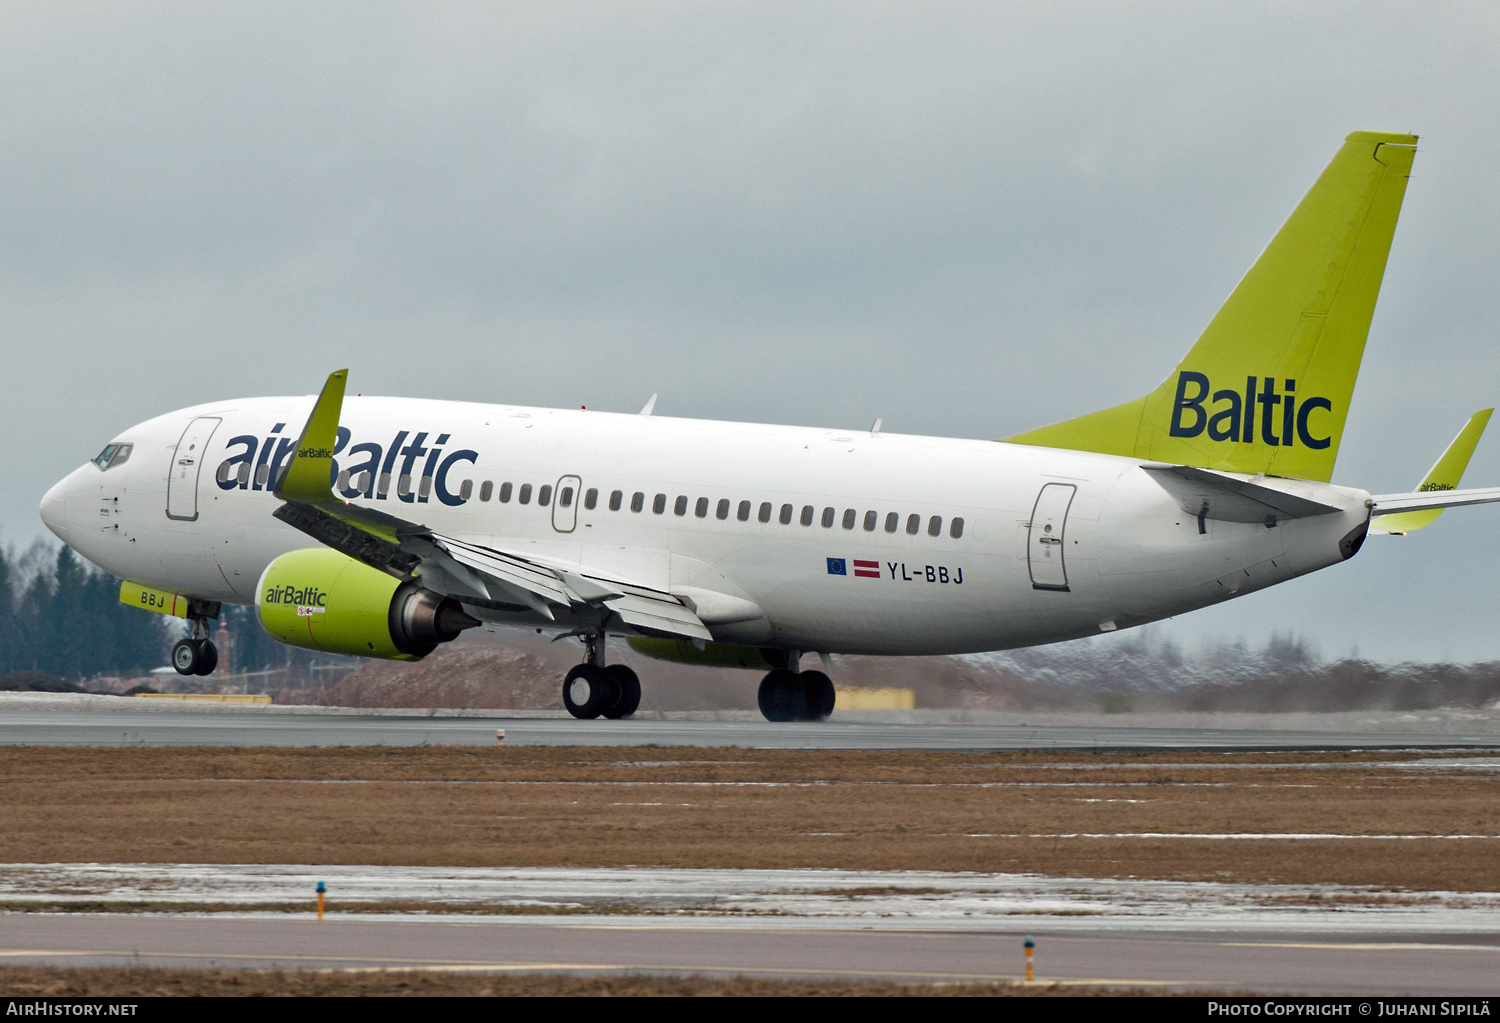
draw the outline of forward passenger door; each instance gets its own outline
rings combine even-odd
[[[178,443],[169,472],[167,494],[167,516],[172,519],[190,521],[198,519],[197,496],[199,475],[209,440],[221,420],[213,417],[198,417],[189,423]]]

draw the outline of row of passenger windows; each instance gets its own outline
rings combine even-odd
[[[795,516],[802,526],[809,527],[817,519],[823,528],[833,528],[837,521],[845,530],[853,530],[859,525],[865,532],[875,532],[882,524],[881,514],[875,510],[844,509],[841,515],[834,507],[823,507],[820,516],[814,505],[804,505],[798,513],[794,505],[785,502],[777,511],[772,502],[761,502],[757,510],[750,500],[740,500],[736,506],[728,499],[719,499],[715,505],[708,497],[698,497],[693,504],[693,514],[698,518],[707,518],[711,508],[716,519],[727,520],[732,510],[739,521],[749,521],[753,511],[758,522],[770,523],[774,512],[780,524],[791,525]],[[507,504],[514,497],[521,504],[529,504],[534,496],[532,484],[522,484],[516,491],[510,482],[503,482],[498,487],[498,502]],[[894,534],[903,528],[902,514],[892,511],[883,516],[884,532]],[[904,531],[915,536],[923,530],[923,516],[913,513],[905,516]],[[936,537],[943,533],[943,516],[933,515],[926,520],[926,534]],[[667,511],[668,494],[658,492],[651,501],[651,511],[659,516]],[[537,505],[547,506],[553,498],[553,486],[543,485],[535,490]],[[645,510],[646,493],[636,491],[629,500],[630,512],[639,513]],[[675,516],[686,516],[690,501],[687,495],[678,495],[671,508]],[[614,489],[608,497],[608,510],[620,511],[624,503],[624,491]],[[583,507],[591,511],[597,507],[599,495],[598,488],[589,488],[583,495]],[[574,498],[573,487],[564,485],[557,493],[559,506],[570,507]],[[964,518],[955,516],[949,523],[948,534],[955,539],[963,536]],[[495,494],[494,484],[487,480],[479,487],[479,500],[487,503]],[[459,495],[467,500],[472,493],[472,481],[464,481]]]

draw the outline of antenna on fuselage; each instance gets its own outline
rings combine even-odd
[[[652,413],[659,394],[653,393],[641,410],[639,414],[645,416],[650,416]]]
[[[878,417],[874,421],[870,431],[871,436],[878,435],[882,427],[883,419]]]

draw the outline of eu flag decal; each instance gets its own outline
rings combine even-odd
[[[831,557],[826,559],[827,563],[827,574],[843,576],[847,574],[845,559]]]

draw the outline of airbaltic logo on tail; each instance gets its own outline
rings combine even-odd
[[[1275,377],[1246,377],[1243,392],[1229,389],[1213,391],[1208,375],[1184,370],[1179,373],[1170,431],[1172,437],[1193,438],[1206,432],[1211,440],[1256,443],[1259,418],[1259,440],[1269,446],[1293,446],[1297,443],[1315,450],[1328,449],[1332,437],[1316,437],[1312,431],[1318,425],[1309,421],[1317,410],[1332,412],[1332,403],[1327,397],[1297,397],[1295,380],[1285,379],[1279,394]],[[1209,399],[1214,404],[1208,410],[1204,406]]]

